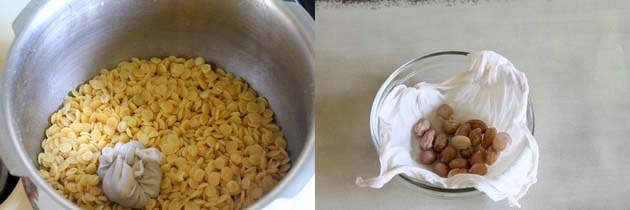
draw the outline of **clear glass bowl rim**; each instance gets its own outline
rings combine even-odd
[[[446,55],[456,55],[467,56],[470,52],[460,51],[441,51],[418,57],[407,62],[397,68],[394,72],[390,74],[380,87],[373,102],[370,115],[370,129],[372,141],[374,148],[378,153],[378,145],[377,141],[379,138],[378,122],[379,124],[378,111],[380,105],[388,93],[384,92],[396,77],[407,69],[407,67],[418,62],[429,58]],[[449,194],[465,194],[467,195],[472,193],[476,194],[481,193],[472,187],[468,188],[460,188],[454,189],[446,188],[442,188],[425,181],[416,180],[401,174],[400,176],[405,180],[416,186],[432,191]],[[534,112],[531,99],[528,94],[527,117],[527,125],[532,135],[534,134],[535,120]]]

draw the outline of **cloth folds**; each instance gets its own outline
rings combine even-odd
[[[520,207],[518,200],[524,196],[531,185],[536,182],[539,155],[536,141],[527,127],[526,116],[529,88],[525,74],[516,69],[511,62],[504,57],[492,51],[482,51],[469,54],[471,64],[469,68],[438,84],[427,83],[423,82],[410,87],[403,85],[395,86],[387,96],[379,110],[379,126],[381,130],[378,149],[381,168],[378,177],[366,179],[360,177],[356,178],[356,185],[363,187],[380,188],[398,174],[404,174],[415,179],[424,180],[441,187],[450,188],[474,187],[485,194],[494,201],[506,199],[510,205]],[[449,103],[455,111],[454,118],[459,121],[474,119],[481,119],[501,131],[511,134],[512,141],[501,154],[496,162],[488,168],[488,173],[484,176],[469,174],[462,174],[447,178],[442,178],[432,172],[430,166],[420,164],[417,160],[419,156],[418,138],[413,134],[412,129],[416,122],[423,117],[432,123],[434,129],[440,130],[441,121],[434,111],[443,103]]]
[[[158,149],[154,148],[145,149],[144,145],[140,142],[136,141],[131,141],[125,144],[118,142],[114,148],[104,148],[101,157],[99,158],[98,175],[102,182],[102,188],[105,195],[111,200],[123,206],[138,209],[143,208],[149,199],[157,197],[160,191],[160,186],[162,177],[162,173],[160,163],[162,155]]]

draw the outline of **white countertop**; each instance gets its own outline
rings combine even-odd
[[[4,64],[5,57],[9,47],[13,39],[14,35],[12,31],[11,25],[13,21],[21,9],[25,6],[28,1],[26,0],[14,0],[10,1],[6,0],[2,0],[0,3],[0,64]]]
[[[13,21],[19,12],[26,4],[29,0],[18,0],[6,1],[0,0],[0,67],[2,67],[7,52],[14,37],[11,26]],[[294,197],[290,199],[278,199],[265,208],[270,210],[275,209],[291,209],[310,210],[315,208],[315,179],[313,176],[302,190]],[[11,196],[4,203],[0,204],[0,210],[13,210],[17,209],[24,210],[30,209],[30,205],[24,192],[22,184],[20,182]]]
[[[416,57],[439,51],[454,50],[471,51],[485,49],[497,51],[509,59],[528,76],[536,120],[535,134],[540,148],[540,162],[538,181],[520,201],[524,209],[627,209],[630,205],[630,154],[630,144],[627,135],[630,124],[630,73],[630,1],[549,0],[511,1],[489,0],[477,4],[461,3],[454,5],[434,4],[410,6],[383,6],[383,4],[334,6],[318,4],[316,13],[317,61],[316,88],[316,148],[317,194],[316,201],[318,209],[507,209],[506,201],[496,203],[483,196],[463,199],[444,199],[435,197],[397,177],[380,189],[361,188],[354,185],[356,176],[373,177],[379,173],[378,158],[370,140],[369,117],[371,105],[378,89],[387,76],[401,64]]]

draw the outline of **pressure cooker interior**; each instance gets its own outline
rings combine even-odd
[[[245,4],[229,1],[173,1],[73,1],[68,4],[49,5],[33,18],[31,24],[21,32],[27,40],[18,55],[21,59],[20,68],[16,76],[11,104],[13,123],[33,164],[37,164],[37,156],[40,151],[45,129],[50,125],[49,120],[51,113],[58,109],[67,93],[97,74],[101,68],[111,68],[123,60],[133,57],[145,58],[170,56],[189,57],[200,56],[244,79],[263,96],[267,98],[276,115],[275,119],[281,127],[287,141],[287,149],[293,162],[299,156],[309,133],[312,107],[312,64],[302,39],[296,30],[285,25],[288,21],[269,11],[279,8],[259,8],[269,6],[264,4]]]

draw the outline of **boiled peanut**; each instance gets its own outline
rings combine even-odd
[[[459,122],[458,124],[455,120],[444,120],[442,123],[442,130],[447,134],[451,135],[455,133],[459,126]]]
[[[483,152],[485,155],[485,152],[486,148],[483,148],[482,145],[478,145],[473,147],[476,153],[477,152]]]
[[[423,136],[424,132],[430,129],[431,127],[431,123],[427,119],[421,118],[417,123],[414,128],[415,134],[418,136]]]
[[[449,167],[452,168],[462,168],[466,169],[468,166],[468,160],[467,160],[463,158],[455,158],[449,162]]]
[[[473,147],[468,147],[468,148],[460,150],[460,153],[461,157],[465,158],[469,158],[473,155],[474,151],[475,151]]]
[[[420,148],[423,150],[428,150],[432,148],[435,135],[435,130],[431,129],[429,129],[429,130],[425,132],[420,141]]]
[[[447,104],[443,104],[438,107],[437,113],[443,120],[441,125],[442,131],[438,135],[435,130],[431,128],[431,124],[427,119],[422,119],[414,126],[414,131],[416,135],[421,136],[420,143],[420,148],[423,150],[420,155],[420,162],[424,164],[433,164],[432,169],[438,176],[445,177],[451,177],[461,173],[470,173],[480,175],[486,175],[488,171],[488,165],[494,164],[497,160],[501,151],[503,151],[511,141],[511,137],[507,133],[503,132],[499,133],[495,127],[490,127],[483,121],[479,119],[475,119],[469,120],[464,123],[459,123],[452,118],[454,114],[453,108]]]
[[[483,163],[474,163],[469,170],[469,172],[474,174],[481,175],[486,175],[487,171],[487,168],[485,164]]]
[[[486,153],[485,160],[486,164],[491,165],[496,162],[500,153],[491,149],[490,149],[486,151]]]
[[[437,152],[441,152],[448,144],[448,138],[446,134],[442,133],[440,133],[435,137],[433,145],[433,150]]]
[[[475,151],[470,159],[471,164],[480,163],[485,164],[485,152],[477,151]]]
[[[461,135],[459,135],[454,137],[453,137],[450,144],[457,149],[465,149],[470,147],[471,146],[471,142],[469,138],[465,136]]]
[[[459,126],[456,131],[454,135],[457,136],[459,135],[464,136],[468,136],[471,129],[470,125],[468,123],[464,123],[460,125]]]
[[[484,121],[477,119],[473,119],[466,122],[466,123],[470,125],[471,129],[481,128],[483,134],[486,131],[487,127],[486,123]]]
[[[451,106],[447,104],[443,104],[439,106],[437,111],[439,116],[443,119],[446,120],[451,119],[451,118],[453,114],[453,110]]]
[[[482,139],[482,132],[481,128],[475,128],[470,132],[468,137],[470,138],[472,146],[475,146],[480,144]]]
[[[420,157],[420,162],[424,164],[431,164],[436,160],[437,156],[437,155],[434,151],[430,150],[425,150],[427,151],[422,151]]]
[[[440,155],[440,162],[447,163],[448,163],[452,160],[457,156],[457,151],[453,146],[449,145],[447,147],[443,149]]]
[[[447,176],[450,177],[454,176],[458,174],[467,173],[467,170],[462,168],[455,168],[450,170]]]
[[[511,142],[511,138],[509,134],[504,132],[499,132],[496,136],[493,142],[493,144],[492,146],[495,151],[499,152],[505,149],[506,145],[510,142]]]
[[[446,164],[441,162],[438,162],[433,165],[433,170],[438,176],[443,177],[447,177],[448,173],[450,169],[449,168]]]
[[[488,128],[485,133],[481,144],[484,148],[487,148],[491,146],[496,136],[497,132],[496,128],[492,127],[490,128]]]

